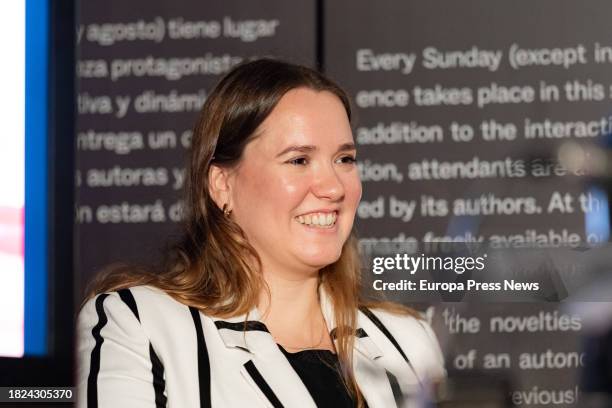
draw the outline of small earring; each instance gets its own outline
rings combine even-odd
[[[233,210],[229,209],[229,205],[226,203],[225,202],[222,209],[224,216],[229,217],[232,211]]]

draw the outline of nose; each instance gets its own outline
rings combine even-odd
[[[345,192],[345,187],[343,181],[334,166],[332,164],[320,168],[315,177],[312,189],[315,196],[335,202],[340,201],[344,198]]]

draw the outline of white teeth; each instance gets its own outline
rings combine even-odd
[[[331,213],[318,213],[305,215],[296,217],[297,221],[302,224],[324,228],[333,226],[336,222],[337,216],[336,212]]]

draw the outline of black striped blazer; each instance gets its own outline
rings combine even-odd
[[[316,407],[314,401],[303,383],[273,339],[254,308],[248,315],[223,320],[205,315],[176,301],[161,290],[147,286],[139,286],[115,292],[100,294],[86,303],[79,314],[77,322],[78,355],[77,386],[77,407],[132,408],[170,407],[177,408],[220,407]],[[359,311],[354,354],[354,371],[357,382],[370,408],[384,408],[409,405],[412,398],[428,388],[427,383],[445,376],[442,354],[435,336],[427,323],[409,316],[399,316],[380,311],[363,309]],[[331,333],[334,327],[333,312],[328,296],[322,290],[321,297],[322,310]]]

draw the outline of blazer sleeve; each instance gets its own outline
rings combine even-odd
[[[423,328],[431,345],[429,347],[431,354],[432,363],[428,365],[428,370],[427,375],[430,380],[435,381],[439,381],[443,379],[447,376],[447,372],[445,368],[445,360],[437,337],[430,324],[423,320],[418,321]]]
[[[77,317],[77,408],[114,408],[119,407],[150,408],[156,406],[156,398],[153,385],[152,362],[150,354],[150,342],[141,325],[137,316],[120,297],[117,292],[101,294],[86,302]]]

